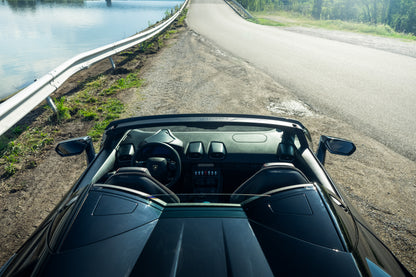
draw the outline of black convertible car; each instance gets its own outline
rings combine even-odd
[[[86,152],[89,165],[87,169],[57,207],[24,245],[0,270],[1,276],[257,276],[412,276],[373,233],[340,193],[323,167],[326,152],[350,156],[356,149],[352,142],[322,135],[316,154],[311,150],[309,132],[299,121],[266,116],[197,114],[193,115],[168,115],[132,118],[113,122],[107,128],[102,140],[100,152],[96,155],[89,137],[71,139],[58,144],[56,150],[62,157]]]

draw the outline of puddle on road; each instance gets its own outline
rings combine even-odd
[[[294,115],[304,117],[309,117],[314,115],[314,113],[304,104],[298,101],[294,100],[287,100],[289,101],[275,102],[270,102],[270,103],[267,107],[268,110],[274,113],[281,114],[290,115]]]

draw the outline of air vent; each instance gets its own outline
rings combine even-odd
[[[211,142],[209,150],[209,157],[212,159],[224,159],[226,154],[226,150],[224,144],[221,142]]]
[[[284,161],[293,161],[295,154],[295,149],[293,145],[292,144],[280,143],[278,147],[277,154],[279,158],[279,160]]]
[[[201,159],[204,153],[204,148],[202,142],[191,142],[188,147],[187,153],[187,157],[191,159]]]
[[[117,157],[119,161],[130,161],[135,153],[133,144],[121,144],[117,152]]]

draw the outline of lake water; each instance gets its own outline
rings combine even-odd
[[[0,0],[0,99],[5,97],[30,84],[36,79],[43,76],[68,59],[78,54],[128,37],[144,29],[165,17],[165,13],[183,3],[183,1],[113,1],[108,6],[106,1],[88,1],[72,3],[15,2]]]

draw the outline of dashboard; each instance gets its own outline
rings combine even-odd
[[[175,163],[180,162],[181,172],[179,177],[175,184],[168,184],[176,193],[230,193],[262,167],[267,162],[286,161],[294,158],[286,153],[279,153],[279,146],[282,142],[282,133],[277,129],[259,132],[212,132],[195,131],[191,132],[172,132],[168,129],[163,129],[156,132],[152,132],[140,130],[130,130],[118,147],[117,152],[116,168],[132,166],[147,166],[142,160],[140,164],[135,163],[139,152],[144,161],[149,157],[162,157],[175,168],[179,167]],[[175,161],[171,150],[163,145],[169,145],[178,155],[180,160]]]

